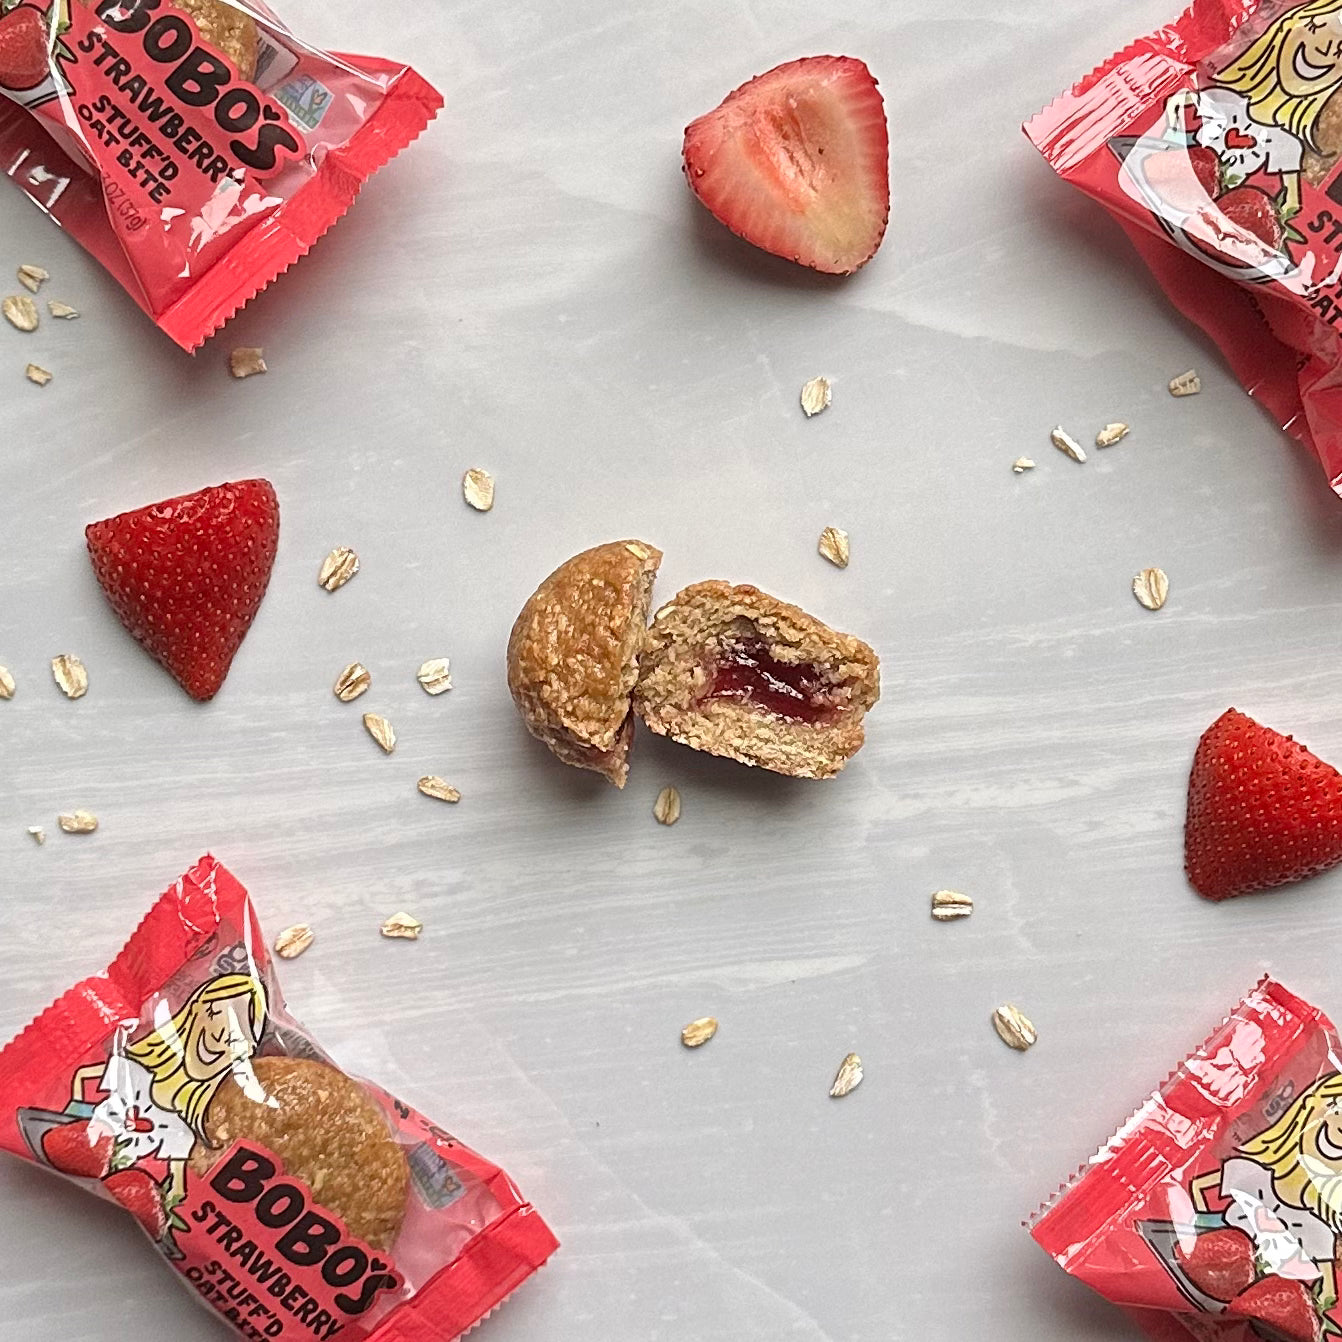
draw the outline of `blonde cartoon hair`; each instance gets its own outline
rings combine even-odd
[[[184,1063],[187,1036],[198,1014],[211,1004],[243,997],[247,1001],[248,1020],[230,1020],[229,1066],[249,1058],[259,1042],[265,1022],[266,1004],[264,989],[257,979],[247,974],[233,973],[222,975],[202,984],[171,1017],[160,1022],[152,1032],[127,1046],[124,1054],[144,1067],[152,1075],[151,1093],[156,1106],[178,1113],[202,1139],[205,1112],[219,1083],[230,1069],[226,1066],[213,1078],[197,1080],[187,1074]]]
[[[1317,153],[1320,149],[1313,139],[1315,125],[1327,101],[1338,88],[1336,82],[1309,95],[1290,95],[1281,86],[1278,75],[1278,62],[1288,34],[1302,23],[1342,11],[1342,0],[1309,0],[1304,4],[1291,9],[1279,17],[1237,57],[1216,75],[1217,83],[1244,96],[1248,103],[1249,115],[1260,124],[1283,127]]]
[[[1328,1161],[1305,1149],[1306,1140],[1330,1114],[1342,1114],[1342,1074],[1334,1073],[1320,1080],[1303,1092],[1276,1123],[1241,1146],[1241,1153],[1271,1171],[1273,1189],[1284,1203],[1310,1212],[1325,1222],[1337,1233],[1342,1234],[1342,1161]]]

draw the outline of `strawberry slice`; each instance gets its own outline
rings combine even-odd
[[[1231,709],[1214,722],[1197,745],[1190,777],[1185,832],[1185,866],[1189,881],[1202,896],[1215,901],[1300,880],[1342,863],[1342,775],[1298,743]]]
[[[46,19],[40,9],[31,5],[19,4],[0,17],[0,88],[16,91],[28,91],[41,85],[50,73]]]
[[[84,1120],[77,1120],[48,1130],[42,1138],[41,1145],[45,1158],[54,1169],[71,1176],[102,1179],[110,1169],[114,1141],[112,1132],[102,1125]]]
[[[1277,1342],[1321,1342],[1324,1336],[1322,1323],[1311,1292],[1303,1282],[1268,1275],[1238,1295],[1227,1307],[1228,1315],[1252,1320],[1258,1334]]]
[[[160,1188],[146,1171],[136,1168],[130,1168],[107,1176],[102,1182],[103,1188],[140,1223],[144,1230],[156,1241],[161,1240],[167,1228],[167,1217]]]
[[[1228,1301],[1249,1287],[1255,1278],[1254,1247],[1248,1235],[1238,1229],[1226,1228],[1199,1233],[1186,1253],[1181,1243],[1176,1242],[1176,1256],[1187,1278],[1208,1296],[1223,1302]]]
[[[785,63],[737,88],[717,108],[688,125],[684,139],[684,169],[691,188],[719,221],[761,249],[825,273],[851,274],[873,256],[883,238],[889,214],[888,134],[883,102],[875,80],[864,62],[850,57],[816,56]]]
[[[193,699],[208,700],[218,691],[261,603],[269,581],[278,543],[279,513],[275,491],[269,481],[254,479],[212,487],[92,524],[85,529],[88,548],[97,580],[126,629],[174,676]]]

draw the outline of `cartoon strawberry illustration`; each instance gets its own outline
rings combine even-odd
[[[1176,1244],[1176,1256],[1190,1282],[1214,1300],[1229,1301],[1251,1286],[1255,1276],[1254,1245],[1248,1235],[1238,1229],[1226,1228],[1199,1233],[1187,1253],[1181,1243]]]
[[[43,11],[35,6],[21,3],[0,16],[0,89],[23,92],[36,88],[46,80],[50,71],[47,24]]]
[[[1323,1326],[1309,1289],[1304,1283],[1275,1276],[1265,1277],[1238,1295],[1228,1306],[1227,1314],[1253,1321],[1255,1331],[1273,1342],[1322,1342],[1324,1335]]]
[[[1283,249],[1284,231],[1275,201],[1265,192],[1253,186],[1238,186],[1219,198],[1217,208],[1233,224],[1257,237],[1266,245],[1276,250]]]
[[[162,1239],[168,1224],[160,1189],[148,1173],[141,1169],[131,1168],[107,1176],[102,1182],[110,1196],[130,1212],[155,1242]]]
[[[104,1178],[110,1170],[114,1140],[112,1132],[100,1124],[82,1119],[47,1130],[41,1143],[44,1156],[53,1168],[68,1175],[85,1178]]]

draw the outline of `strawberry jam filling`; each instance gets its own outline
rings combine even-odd
[[[737,700],[749,707],[770,713],[787,720],[823,726],[832,720],[838,710],[833,698],[835,686],[826,680],[820,668],[811,663],[783,663],[771,656],[763,639],[745,637],[724,642],[717,649],[708,665],[708,684],[699,702],[715,699]]]

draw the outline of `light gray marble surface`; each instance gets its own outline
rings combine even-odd
[[[158,891],[207,849],[248,883],[271,930],[307,919],[318,941],[283,973],[293,1007],[341,1061],[398,1091],[509,1169],[557,1229],[565,1247],[484,1329],[489,1342],[929,1342],[1129,1339],[1132,1329],[1035,1249],[1019,1224],[1263,970],[1341,1011],[1342,872],[1272,896],[1208,906],[1183,883],[1181,829],[1186,768],[1198,733],[1230,703],[1342,759],[1342,503],[1153,288],[1114,226],[1050,175],[1016,129],[1020,120],[1114,48],[1174,13],[1173,1],[965,4],[671,0],[394,4],[292,0],[284,14],[317,42],[415,57],[448,99],[433,131],[384,173],[340,227],[193,362],[161,338],[88,259],[15,194],[0,194],[0,270],[39,262],[83,319],[0,336],[0,654],[20,689],[0,710],[0,1026],[6,1036],[75,978],[103,965]],[[869,719],[869,745],[837,782],[816,785],[758,774],[643,736],[624,793],[558,765],[520,729],[501,672],[510,621],[537,581],[574,550],[631,534],[665,549],[660,597],[705,576],[753,581],[872,641],[884,659],[884,698]],[[853,280],[834,282],[751,252],[697,208],[678,173],[680,128],[745,78],[786,58],[829,50],[863,56],[882,80],[892,121],[894,218],[882,253]],[[86,522],[175,493],[256,473],[276,483],[284,530],[270,594],[218,700],[194,705],[131,644],[97,591],[82,546]],[[0,1163],[0,1337],[7,1342],[225,1337],[113,1210],[31,1167]],[[1056,421],[1084,437],[1118,417],[1132,437],[1080,467],[1047,444]],[[1005,998],[1035,1018],[1041,1042],[1024,1057],[1002,1047],[987,1018]],[[357,548],[364,571],[334,597],[315,586],[319,559],[337,543]],[[1150,564],[1170,573],[1170,605],[1152,616],[1131,599],[1130,576]],[[464,508],[457,482],[475,464],[497,475],[498,506],[486,517]],[[62,700],[46,667],[63,650],[88,663],[88,698]],[[265,345],[270,375],[234,384],[222,366],[232,344]],[[977,899],[968,924],[933,924],[928,894],[948,885]],[[376,682],[358,706],[336,703],[329,684],[356,657]],[[456,689],[431,701],[413,671],[430,655],[452,657]],[[852,532],[853,565],[839,573],[814,553],[824,524]],[[866,1083],[841,1104],[825,1092],[850,1048],[866,1061]],[[378,921],[404,907],[426,922],[419,944],[381,941]],[[401,746],[385,759],[362,733],[360,707],[390,716]],[[834,379],[833,408],[806,422],[796,394],[818,372]],[[452,810],[415,794],[421,773],[444,773],[465,795]],[[693,1055],[677,1043],[683,1022],[717,1014],[719,1038]],[[102,818],[91,838],[54,833],[56,813],[80,805]],[[671,782],[685,797],[677,827],[656,826],[651,802]],[[1192,364],[1204,375],[1201,397],[1171,400],[1165,381]],[[30,357],[56,372],[45,391],[21,380]]]

